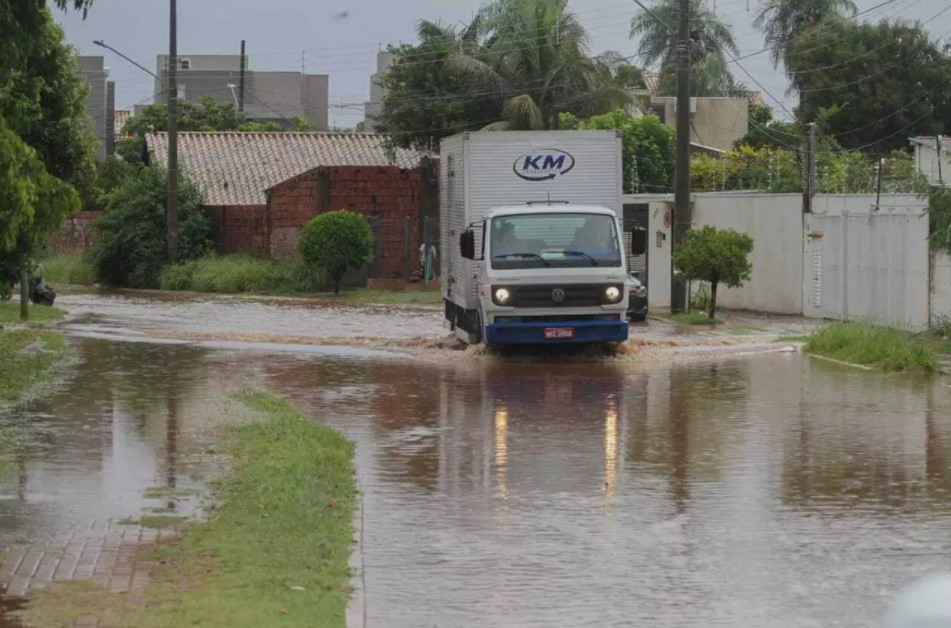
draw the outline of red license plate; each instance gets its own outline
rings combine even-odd
[[[570,339],[574,337],[574,328],[544,328],[544,335],[545,339]]]

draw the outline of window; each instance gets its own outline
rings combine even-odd
[[[191,64],[189,59],[180,59],[179,65],[181,70],[190,70],[191,68]]]
[[[491,220],[489,251],[492,267],[498,269],[535,268],[542,266],[575,267],[598,266],[621,266],[621,258],[616,220],[612,216],[604,214],[562,213],[539,213],[501,216]]]

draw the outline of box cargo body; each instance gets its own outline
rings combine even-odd
[[[478,280],[481,262],[462,258],[459,246],[459,236],[468,226],[481,223],[492,208],[532,203],[537,206],[551,202],[553,206],[565,202],[578,205],[597,205],[609,208],[618,216],[622,215],[622,172],[620,131],[553,131],[475,132],[461,134],[442,139],[440,151],[440,182],[441,274],[447,321],[473,314],[478,305]],[[482,230],[477,230],[476,251],[481,247]]]

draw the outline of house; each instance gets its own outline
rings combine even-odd
[[[760,92],[752,92],[746,97],[694,97],[690,98],[691,108],[691,143],[697,147],[722,151],[730,150],[735,142],[745,136],[749,130],[749,104],[765,104]],[[643,76],[646,87],[633,92],[640,113],[656,115],[661,121],[672,128],[676,127],[676,96],[661,95],[659,87],[659,72],[645,72]]]
[[[951,137],[933,137],[912,137],[909,141],[915,152],[915,163],[918,170],[926,176],[932,185],[944,185],[951,182],[951,158],[947,152],[951,146]]]
[[[327,130],[329,117],[329,79],[328,75],[308,74],[297,71],[253,71],[246,64],[244,75],[244,111],[249,120],[261,122],[273,122],[289,128],[297,117],[306,119],[314,131]],[[197,101],[203,97],[209,97],[216,101],[238,103],[240,99],[241,55],[183,55],[178,56],[179,65],[177,75],[179,98],[188,101]],[[165,87],[168,74],[168,55],[157,55],[156,74],[162,78],[154,81],[154,97],[156,103],[167,103],[168,95]]]
[[[371,134],[271,132],[259,133],[221,132],[188,132],[179,134],[179,160],[182,173],[198,185],[205,194],[204,211],[211,221],[213,238],[220,253],[242,252],[279,259],[295,260],[300,230],[319,212],[346,209],[366,215],[376,233],[379,245],[377,259],[370,276],[403,277],[407,274],[404,251],[418,247],[423,216],[437,216],[435,184],[427,155],[413,150],[388,148],[385,136]],[[148,160],[165,164],[168,149],[166,132],[147,135]]]
[[[131,110],[116,110],[114,113],[114,141],[119,142],[122,138],[122,130],[131,116]]]
[[[109,71],[104,64],[104,56],[78,56],[78,63],[79,73],[89,88],[85,101],[87,111],[91,127],[98,142],[96,148],[97,159],[102,160],[107,156],[113,154],[115,149],[115,140],[113,132],[114,122],[115,96],[115,83],[108,80]]]

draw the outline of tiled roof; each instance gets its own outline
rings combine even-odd
[[[121,132],[123,127],[131,115],[130,110],[115,110],[114,115],[114,130],[116,137],[121,136]]]
[[[184,173],[204,190],[207,205],[266,205],[266,190],[286,180],[320,166],[396,166],[403,169],[417,168],[424,154],[413,150],[395,149],[395,160],[391,160],[384,145],[385,135],[350,133],[243,132],[181,132],[178,139],[180,167]],[[155,133],[146,136],[149,158],[161,164],[167,161],[167,133]]]

